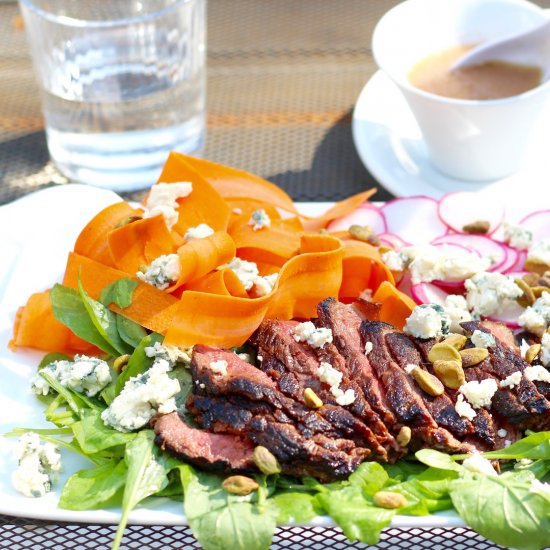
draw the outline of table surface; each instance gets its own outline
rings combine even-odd
[[[354,148],[351,133],[351,113],[359,92],[376,69],[370,46],[373,27],[382,14],[398,2],[390,0],[208,0],[208,114],[206,158],[253,172],[279,185],[298,201],[333,201],[374,186],[378,187],[377,200],[387,200],[392,195],[380,186],[363,166]],[[49,160],[40,109],[38,88],[35,82],[17,4],[1,3],[0,8],[0,205],[41,188],[68,183]],[[115,530],[114,526],[58,525],[0,515],[0,547],[12,550],[49,548],[108,549]],[[498,548],[466,529],[420,529],[408,530],[388,529],[383,536],[378,548]],[[123,548],[200,548],[186,527],[129,526],[123,544]],[[365,548],[358,544],[348,544],[339,530],[297,527],[277,530],[272,548]],[[536,3],[550,8],[550,0]],[[126,196],[137,200],[140,192]]]

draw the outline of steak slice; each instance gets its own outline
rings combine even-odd
[[[304,388],[311,388],[322,400],[325,405],[318,410],[319,414],[337,424],[347,437],[351,437],[360,445],[373,449],[381,460],[388,460],[388,449],[394,454],[402,455],[403,451],[365,399],[360,388],[354,381],[349,379],[345,361],[332,344],[327,343],[321,348],[313,348],[307,344],[295,341],[294,330],[299,323],[292,321],[267,320],[263,322],[254,336],[253,340],[258,347],[258,352],[262,358],[261,368],[277,381],[280,390],[303,403]],[[332,394],[327,384],[320,382],[317,371],[321,362],[326,362],[343,374],[340,388],[344,391],[351,389],[355,395],[355,400],[344,408],[339,406],[336,399]]]
[[[475,448],[468,444],[463,444],[452,435],[447,429],[439,427],[428,409],[421,391],[413,381],[411,376],[395,362],[386,342],[386,336],[397,331],[393,326],[386,323],[373,321],[365,321],[361,323],[360,330],[364,340],[372,343],[372,350],[369,354],[369,360],[385,389],[387,398],[400,422],[411,428],[413,437],[435,448],[455,452],[472,452]]]
[[[176,411],[154,419],[153,425],[156,436],[156,443],[164,450],[181,459],[204,469],[220,472],[231,472],[250,473],[258,471],[252,457],[254,446],[250,439],[242,435],[215,434],[188,426]]]
[[[518,429],[529,429],[543,430],[550,428],[550,402],[540,392],[535,384],[522,375],[519,385],[512,389],[508,388],[499,388],[492,399],[492,409],[499,415],[503,417]],[[496,345],[489,348],[489,357],[475,367],[484,373],[486,377],[492,377],[499,382],[518,371],[522,373],[528,365],[514,349],[501,342],[500,338],[495,336]],[[467,332],[472,333],[476,330],[491,332],[484,324],[475,321],[461,324]]]
[[[397,419],[387,398],[385,388],[380,382],[377,375],[365,353],[365,348],[359,330],[361,323],[361,319],[353,307],[339,302],[333,298],[327,298],[320,303],[317,308],[319,319],[321,325],[332,330],[334,344],[345,361],[350,378],[354,380],[360,386],[367,401],[390,431],[396,431]]]
[[[432,396],[424,392],[419,393],[426,404],[428,410],[438,425],[448,430],[457,437],[463,438],[474,433],[473,425],[468,420],[463,418],[457,413],[452,399],[445,393],[438,396]],[[427,354],[432,345],[423,345],[419,343],[418,348],[408,336],[398,331],[386,334],[386,343],[396,363],[404,370],[408,364],[419,365],[423,365],[432,375],[434,373],[430,363],[427,358]]]

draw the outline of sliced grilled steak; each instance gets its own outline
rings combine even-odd
[[[252,456],[254,445],[247,437],[212,433],[203,430],[189,427],[176,412],[155,418],[154,425],[157,444],[178,458],[205,469],[221,472],[235,472],[248,473],[257,471]]]
[[[503,417],[513,425],[520,429],[531,428],[541,430],[550,428],[550,402],[539,391],[537,386],[523,375],[518,386],[512,389],[504,388],[499,388],[492,399],[492,410]],[[495,346],[489,347],[489,357],[476,367],[477,371],[482,371],[486,377],[493,377],[498,383],[517,371],[523,373],[528,364],[513,349],[502,343],[497,335]],[[487,327],[478,322],[463,323],[464,329],[470,333],[479,330],[485,332],[491,332]]]
[[[397,432],[398,428],[396,430],[397,419],[387,398],[385,390],[365,353],[365,348],[359,330],[361,319],[353,307],[339,302],[332,298],[328,298],[320,303],[317,308],[320,324],[332,330],[334,344],[345,360],[350,378],[356,381],[363,391],[364,396],[374,411],[378,413],[383,423],[387,426],[389,430]]]
[[[428,410],[438,425],[448,430],[456,437],[463,438],[474,433],[473,425],[467,420],[459,416],[455,409],[454,403],[449,396],[445,393],[439,396],[433,396],[421,391],[419,392],[426,405]],[[386,343],[396,363],[404,370],[408,364],[419,365],[424,365],[428,371],[434,374],[430,363],[427,358],[428,346],[423,345],[419,345],[418,349],[410,338],[406,335],[396,330],[386,335]]]
[[[374,451],[381,460],[388,460],[388,449],[393,458],[402,455],[403,451],[365,399],[359,386],[348,378],[346,363],[334,345],[327,343],[321,348],[314,348],[305,343],[297,342],[294,337],[294,329],[299,323],[292,321],[267,320],[263,322],[252,340],[258,347],[258,352],[262,358],[261,368],[278,382],[279,389],[302,403],[305,388],[312,388],[325,404],[333,407],[325,406],[319,409],[319,414],[326,418],[331,418],[333,423],[337,422],[340,429],[344,429],[344,433],[362,446],[366,446]],[[326,362],[344,375],[340,387],[344,391],[351,389],[355,395],[355,401],[344,408],[339,407],[327,384],[321,383],[317,372],[321,362]]]
[[[366,321],[361,323],[360,330],[365,342],[372,342],[373,348],[369,355],[369,360],[379,379],[385,389],[387,398],[400,422],[411,428],[414,438],[422,441],[432,447],[453,452],[470,452],[474,449],[471,445],[461,443],[446,429],[439,427],[427,407],[422,392],[413,381],[411,376],[394,361],[386,340],[387,335],[395,333],[396,329],[387,323]]]

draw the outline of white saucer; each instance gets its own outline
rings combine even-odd
[[[404,98],[398,88],[381,70],[372,76],[363,89],[355,106],[352,123],[353,139],[361,160],[369,171],[384,187],[397,196],[426,195],[438,198],[447,192],[461,190],[484,190],[510,205],[527,199],[531,209],[542,200],[547,206],[550,200],[550,105],[543,113],[529,145],[521,169],[511,176],[490,182],[469,182],[453,179],[436,170],[430,163],[420,130]]]

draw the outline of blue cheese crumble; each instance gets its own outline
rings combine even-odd
[[[509,375],[503,380],[499,383],[501,388],[508,388],[512,389],[520,384],[522,377],[522,371],[515,371]]]
[[[183,348],[161,344],[160,342],[155,342],[152,346],[148,346],[144,348],[145,355],[150,358],[156,358],[165,359],[170,362],[171,366],[173,366],[177,363],[187,366],[190,364],[192,355],[193,347]]]
[[[481,348],[485,348],[494,347],[496,344],[495,338],[492,334],[482,331],[476,329],[473,333],[470,338],[475,347]]]
[[[532,306],[528,306],[525,310],[519,317],[518,322],[521,326],[530,332],[541,337],[550,325],[550,292],[543,291],[541,296],[534,302]]]
[[[524,374],[527,379],[534,382],[537,381],[550,383],[550,372],[540,365],[530,365],[524,369]]]
[[[151,217],[157,215],[162,215],[169,229],[170,229],[177,223],[178,217],[178,199],[187,197],[192,191],[192,182],[175,182],[173,183],[159,183],[152,186],[145,203],[145,209],[144,217]]]
[[[317,370],[317,374],[321,382],[328,384],[330,387],[331,394],[334,396],[337,403],[342,406],[349,405],[353,403],[356,397],[354,389],[341,390],[340,385],[342,381],[343,375],[340,371],[336,370],[333,366],[326,362],[321,362],[319,367]]]
[[[139,271],[135,274],[140,280],[161,290],[168,288],[172,284],[177,281],[181,273],[181,268],[178,254],[169,254],[167,255],[162,255],[154,260],[150,265],[146,267],[144,271]]]
[[[252,287],[259,276],[259,271],[256,263],[248,261],[235,257],[226,266],[235,273],[241,282],[245,290],[249,291]]]
[[[451,320],[444,308],[436,304],[424,304],[416,306],[406,321],[403,331],[411,336],[423,339],[426,339],[448,334],[451,326]]]
[[[485,379],[481,381],[471,381],[467,382],[461,386],[458,391],[464,396],[474,409],[478,409],[484,407],[488,409],[491,405],[492,398],[498,389],[497,382],[493,379]]]
[[[42,497],[51,490],[51,486],[57,480],[61,467],[61,458],[58,447],[48,442],[41,444],[38,434],[31,432],[27,432],[19,440],[15,452],[19,467],[12,474],[12,484],[17,491],[27,497]]]
[[[37,376],[31,381],[31,387],[34,392],[39,395],[48,395],[50,388],[48,383],[40,374],[40,372],[45,372],[58,381],[62,386],[67,387],[77,392],[85,394],[90,397],[94,396],[102,390],[110,383],[112,379],[109,366],[105,361],[95,357],[90,357],[83,355],[75,355],[74,361],[64,360],[55,361],[49,364],[41,370]]]
[[[457,413],[460,417],[465,418],[471,421],[477,416],[477,414],[468,401],[465,400],[463,394],[458,394],[457,399],[455,405],[455,409]]]
[[[521,250],[527,250],[530,246],[533,240],[533,232],[518,225],[513,225],[506,222],[504,224],[504,241],[508,243],[511,246]]]
[[[271,219],[267,213],[264,209],[260,209],[253,212],[249,221],[248,224],[252,226],[253,231],[257,231],[267,227],[268,229],[271,225]]]
[[[323,327],[318,328],[310,321],[306,322],[300,323],[293,328],[293,335],[296,342],[305,342],[315,348],[321,348],[328,343],[332,343],[333,337],[331,329]]]
[[[485,458],[478,452],[474,452],[473,454],[462,462],[462,466],[471,472],[484,474],[490,476],[497,476],[498,474],[494,468],[489,460]]]
[[[469,309],[476,315],[481,316],[489,316],[494,315],[500,312],[504,306],[520,297],[523,293],[522,289],[517,286],[511,277],[495,272],[485,272],[476,274],[472,278],[465,280],[465,286],[467,293],[466,298]]]
[[[129,432],[144,427],[155,414],[167,414],[176,410],[175,395],[181,390],[178,380],[170,378],[168,374],[172,367],[168,360],[161,358],[157,358],[149,369],[145,372],[129,379],[125,384],[121,392],[112,402],[107,409],[102,412],[101,417],[104,423],[121,432]]]
[[[531,261],[540,264],[550,267],[550,238],[537,241],[531,245],[529,249],[527,258],[527,262]]]
[[[202,239],[210,236],[214,234],[214,229],[205,223],[202,223],[197,226],[189,228],[185,233],[184,238],[189,241],[191,240]]]
[[[550,333],[546,333],[542,336],[541,343],[542,347],[541,350],[541,360],[542,364],[546,367],[550,367]]]
[[[444,307],[445,312],[449,317],[451,322],[450,327],[450,332],[459,334],[463,334],[464,331],[461,326],[461,323],[471,321],[472,319],[471,313],[469,312],[467,302],[464,296],[460,295],[449,295],[445,298]]]

